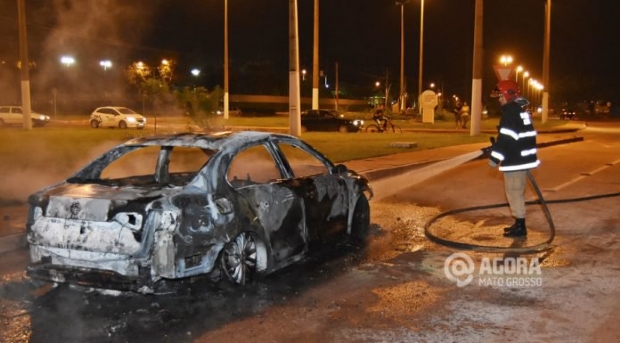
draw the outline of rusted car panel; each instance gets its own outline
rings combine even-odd
[[[363,238],[369,226],[368,199],[372,192],[365,178],[341,165],[336,166],[312,147],[292,136],[248,131],[239,133],[189,134],[137,138],[120,145],[99,157],[67,180],[31,195],[27,228],[31,262],[27,273],[32,277],[55,282],[152,293],[159,281],[180,279],[205,274],[227,276],[232,282],[242,284],[295,262],[307,255],[311,243],[346,237]]]

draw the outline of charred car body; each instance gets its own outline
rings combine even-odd
[[[27,272],[33,278],[92,287],[153,293],[162,282],[201,275],[226,277],[234,283],[243,284],[300,260],[308,253],[312,243],[341,238],[363,239],[368,230],[370,213],[368,200],[372,195],[367,179],[341,165],[336,166],[308,144],[290,135],[251,132],[212,134],[186,134],[136,138],[118,146],[98,158],[67,180],[31,195],[27,229],[31,262]]]

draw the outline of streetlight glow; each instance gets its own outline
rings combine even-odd
[[[199,69],[195,68],[191,70],[191,74],[194,76],[199,76],[201,72]]]
[[[101,60],[99,64],[105,69],[103,70],[107,70],[107,69],[112,67],[112,62],[109,60]]]
[[[60,60],[61,63],[64,64],[69,67],[70,66],[75,63],[75,59],[73,57],[69,56],[62,56]]]
[[[502,55],[500,58],[500,62],[505,66],[512,63],[513,61],[513,60],[512,56],[508,55]]]

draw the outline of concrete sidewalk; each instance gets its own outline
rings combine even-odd
[[[487,147],[490,143],[476,143],[425,150],[411,151],[360,160],[355,160],[344,163],[348,168],[365,176],[371,181],[386,177],[417,168],[429,164],[458,156]],[[28,209],[27,205],[17,206],[0,207],[0,254],[9,251],[24,248],[28,245],[25,236],[25,224]],[[546,131],[540,131],[537,139],[539,148],[552,145],[563,144],[584,140],[574,133],[586,127],[585,123],[569,123],[557,129]]]

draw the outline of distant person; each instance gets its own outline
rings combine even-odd
[[[508,201],[512,215],[515,219],[514,225],[504,228],[504,237],[523,237],[527,236],[525,217],[526,213],[524,196],[526,183],[526,174],[528,170],[537,167],[540,163],[537,157],[536,132],[533,126],[530,114],[525,109],[529,102],[520,96],[517,82],[510,80],[502,80],[498,84],[491,96],[498,97],[501,105],[501,116],[499,124],[497,141],[492,144],[489,160],[489,166],[494,167],[499,166],[499,170],[504,173],[504,185],[506,197]]]
[[[458,100],[455,104],[453,111],[455,116],[455,118],[456,128],[458,129],[462,127],[461,115],[461,111],[463,106],[461,102],[459,101]]]
[[[385,131],[387,127],[387,118],[384,113],[383,106],[379,104],[373,114],[373,119],[377,124],[379,128],[383,131]]]
[[[460,111],[461,113],[461,118],[462,128],[465,129],[467,128],[467,125],[469,121],[470,113],[470,108],[465,101]]]

